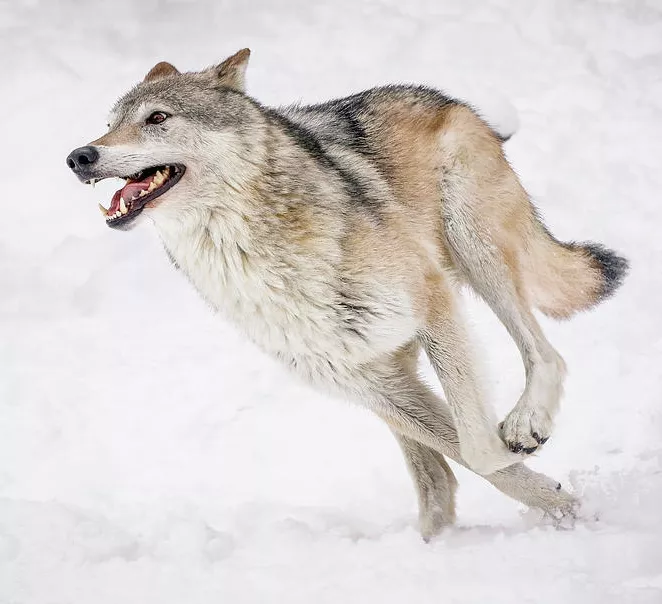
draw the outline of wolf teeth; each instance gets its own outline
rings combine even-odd
[[[149,193],[145,190],[141,190],[138,196],[139,197],[141,197],[146,195]]]
[[[147,190],[147,192],[151,192],[156,189],[158,185],[152,180]]]
[[[121,196],[120,198],[120,203],[119,207],[120,207],[121,214],[126,214],[128,211],[128,209],[124,200]]]
[[[98,207],[100,211],[104,217],[107,217],[107,214],[108,210],[100,203],[99,202]]]
[[[160,186],[164,181],[165,177],[158,169],[155,175],[152,180],[153,181],[151,182],[156,184],[156,186]]]

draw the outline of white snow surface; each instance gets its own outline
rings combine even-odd
[[[660,308],[662,249],[662,3],[658,0],[425,0],[197,2],[180,0],[103,2],[14,0],[0,4],[0,158],[2,190],[0,229],[0,604],[395,603],[513,602],[662,603],[662,315]],[[111,103],[161,59],[190,71],[209,65],[247,45],[253,50],[248,76],[250,92],[266,104],[324,100],[384,83],[415,82],[433,85],[472,102],[503,131],[519,129],[507,146],[508,156],[555,234],[562,239],[595,239],[623,252],[633,264],[629,279],[613,300],[564,324],[541,319],[546,333],[568,361],[569,379],[555,435],[530,466],[554,476],[583,497],[585,510],[573,530],[556,530],[467,471],[459,469],[458,524],[427,545],[418,536],[414,492],[399,451],[387,428],[367,412],[308,390],[211,312],[169,263],[149,222],[129,233],[108,230],[95,205],[107,201],[116,186],[82,187],[65,166],[66,153],[103,133]],[[501,417],[514,405],[523,385],[523,369],[514,344],[483,304],[467,295],[466,303],[492,401]]]

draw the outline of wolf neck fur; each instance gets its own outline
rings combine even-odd
[[[333,266],[317,262],[311,267],[311,258],[305,254],[291,255],[289,262],[283,262],[283,250],[274,249],[279,237],[284,248],[291,247],[286,229],[267,238],[266,233],[273,229],[265,213],[265,207],[259,208],[254,198],[249,206],[242,200],[242,212],[229,198],[226,203],[211,205],[198,204],[196,209],[180,210],[176,216],[168,217],[161,211],[155,224],[167,250],[205,300],[214,308],[240,327],[260,347],[304,371],[309,378],[318,373],[316,355],[321,359],[329,354],[329,341],[325,341],[325,331],[333,329],[335,309],[328,303],[335,298]],[[336,352],[339,357],[346,353],[344,347]],[[247,208],[253,208],[254,213],[247,212]]]

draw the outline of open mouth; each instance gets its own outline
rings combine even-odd
[[[123,188],[117,191],[113,196],[110,207],[106,209],[102,204],[98,205],[109,227],[118,227],[128,224],[142,211],[147,204],[162,195],[180,180],[185,171],[185,166],[177,164],[157,166],[143,170],[138,173],[125,178],[126,182]]]

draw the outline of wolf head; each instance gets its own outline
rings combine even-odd
[[[119,177],[126,179],[126,185],[115,194],[108,209],[100,205],[108,225],[117,228],[131,226],[145,208],[176,210],[211,192],[207,189],[229,180],[231,184],[241,177],[242,167],[251,154],[250,132],[258,106],[245,95],[245,73],[250,53],[249,49],[243,49],[216,66],[194,73],[181,73],[169,63],[161,62],[152,68],[142,82],[120,98],[111,111],[107,133],[86,146],[75,149],[67,158],[67,164],[81,181],[92,184],[104,178]]]

